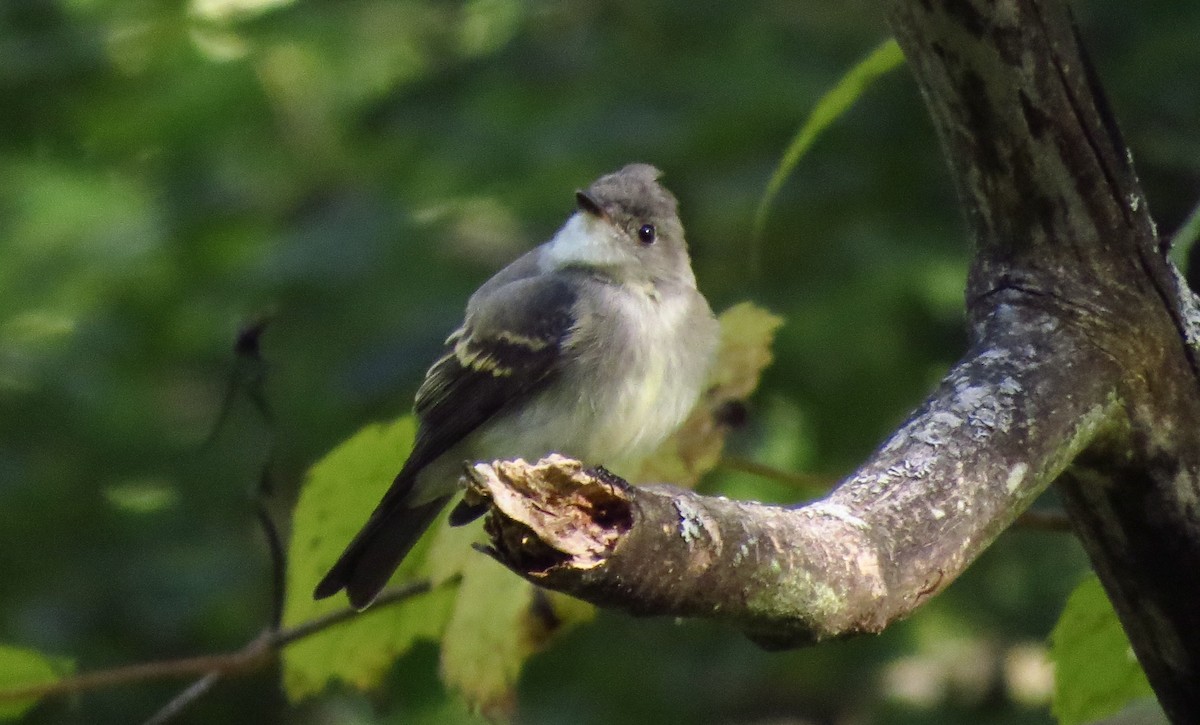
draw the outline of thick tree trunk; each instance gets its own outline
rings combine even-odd
[[[1197,371],[1200,319],[1194,297],[1165,259],[1127,151],[1079,44],[1067,9],[1057,0],[886,0],[891,23],[929,106],[974,233],[976,250],[967,290],[973,346],[927,401],[859,470],[822,501],[792,509],[703,497],[687,491],[633,488],[562,459],[477,466],[475,488],[494,499],[488,522],[494,556],[531,580],[599,603],[647,613],[714,617],[732,622],[760,641],[784,645],[861,631],[878,631],[947,585],[1051,482],[1059,480],[1069,512],[1164,708],[1176,723],[1200,723],[1200,386]]]
[[[1061,491],[1074,524],[1165,709],[1176,722],[1200,723],[1200,389],[1197,378],[1197,314],[1194,297],[1166,260],[1126,148],[1064,4],[1053,1],[890,0],[891,22],[926,98],[971,221],[978,249],[968,289],[969,310],[975,319],[993,312],[989,297],[1006,290],[1028,303],[1059,308],[1054,316],[1081,334],[1080,344],[1108,356],[1117,367],[1115,394],[1120,406],[1119,431],[1091,444],[1061,480]],[[1084,392],[1068,390],[1063,402]]]

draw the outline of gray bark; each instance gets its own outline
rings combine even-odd
[[[885,0],[891,23],[929,107],[970,223],[976,250],[967,287],[972,347],[922,407],[852,475],[821,501],[795,508],[774,507],[657,488],[636,488],[565,459],[480,465],[473,486],[494,501],[488,521],[493,556],[536,583],[638,613],[712,617],[728,621],[763,643],[789,645],[884,628],[946,586],[1046,487],[1057,480],[1074,524],[1164,708],[1175,723],[1200,723],[1200,388],[1197,365],[1200,318],[1194,297],[1167,262],[1124,144],[1079,44],[1067,9],[1057,0]]]

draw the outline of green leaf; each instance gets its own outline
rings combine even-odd
[[[452,602],[447,603],[443,615],[450,614],[441,642],[442,678],[447,687],[459,693],[471,707],[482,712],[492,721],[508,719],[515,710],[515,686],[524,662],[558,634],[593,617],[595,606],[566,595],[539,589],[471,547],[483,539],[482,520],[468,526],[458,527],[439,525],[420,570],[422,576],[428,576],[435,586],[456,576],[460,581]]]
[[[283,651],[283,684],[292,701],[319,693],[327,684],[338,680],[363,691],[377,686],[393,663],[419,639],[435,640],[443,635],[443,668],[447,684],[463,693],[472,705],[499,716],[513,704],[512,690],[523,661],[554,632],[591,617],[592,606],[564,597],[535,593],[534,587],[470,548],[481,536],[481,524],[449,528],[443,519],[434,524],[401,565],[392,580],[431,579],[435,590],[398,605],[369,610],[345,623],[293,643]],[[392,423],[367,426],[315,464],[308,475],[295,510],[289,554],[284,626],[293,626],[347,606],[341,596],[314,602],[311,592],[381,498],[413,441],[416,426],[410,416]],[[529,605],[540,597],[553,615],[553,627],[539,626],[540,619]],[[442,586],[457,577],[462,579],[458,588]]]
[[[1055,687],[1052,711],[1062,725],[1075,725],[1090,722],[1116,712],[1132,701],[1154,695],[1098,578],[1092,576],[1082,582],[1069,597],[1065,608],[1051,635],[1051,656],[1055,664]]]
[[[842,77],[837,84],[818,101],[804,124],[793,138],[769,181],[754,218],[753,229],[754,239],[760,239],[771,207],[776,196],[803,156],[823,131],[851,106],[874,80],[903,63],[903,53],[894,39],[887,39]]]
[[[48,657],[34,650],[7,645],[0,645],[0,689],[12,689],[53,683],[74,669],[72,662],[66,659]],[[0,700],[0,719],[15,719],[21,716],[37,703],[36,696],[27,699],[17,700]]]
[[[317,602],[312,599],[313,588],[364,522],[385,491],[412,445],[415,427],[412,417],[404,417],[390,424],[369,425],[327,455],[311,468],[294,512],[292,536],[288,554],[288,574],[283,625],[292,626],[347,606],[346,599],[337,596]],[[352,620],[299,641],[284,649],[283,685],[292,701],[320,692],[330,681],[339,680],[363,690],[377,685],[395,660],[421,638],[437,639],[446,623],[454,591],[445,587],[393,606],[370,610]],[[411,579],[423,565],[432,532],[422,539],[402,564],[394,579]],[[445,527],[436,523],[431,532]]]
[[[1191,211],[1188,216],[1175,233],[1171,240],[1170,257],[1173,263],[1181,270],[1190,272],[1187,262],[1192,248],[1200,238],[1200,204],[1197,204]]]
[[[456,527],[449,526],[444,523],[430,527],[436,529],[427,555],[419,573],[423,576],[427,576],[435,586],[464,575],[468,561],[481,555],[472,548],[474,544],[483,542],[482,528],[483,520],[480,519],[470,524]]]
[[[441,663],[442,679],[448,686],[460,691],[472,705],[480,709],[487,717],[495,719],[511,716],[515,707],[514,688],[522,665],[534,648],[529,634],[535,590],[531,585],[486,556],[476,554],[467,560],[454,610],[442,641]]]

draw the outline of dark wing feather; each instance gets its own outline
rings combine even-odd
[[[420,421],[413,450],[399,474],[364,526],[316,588],[314,596],[321,599],[345,588],[355,607],[367,607],[398,565],[451,496],[413,503],[409,498],[419,471],[500,412],[525,399],[550,382],[558,372],[561,348],[573,329],[575,290],[567,277],[555,276],[519,279],[498,287],[485,287],[488,296],[469,305],[466,324],[447,340],[448,351],[431,367],[416,397],[415,411]]]
[[[527,279],[509,284],[487,301],[487,312],[468,315],[467,323],[447,340],[447,352],[430,369],[416,396],[414,410],[420,422],[414,448],[405,467],[418,470],[437,458],[499,412],[523,400],[550,382],[559,371],[561,347],[574,325],[575,289],[566,278],[556,277]]]

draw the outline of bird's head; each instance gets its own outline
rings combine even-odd
[[[637,163],[601,177],[586,188],[576,192],[577,210],[551,241],[545,256],[546,263],[557,268],[585,268],[622,280],[656,283],[666,281],[695,285],[675,197],[657,181],[662,173],[652,165]]]

